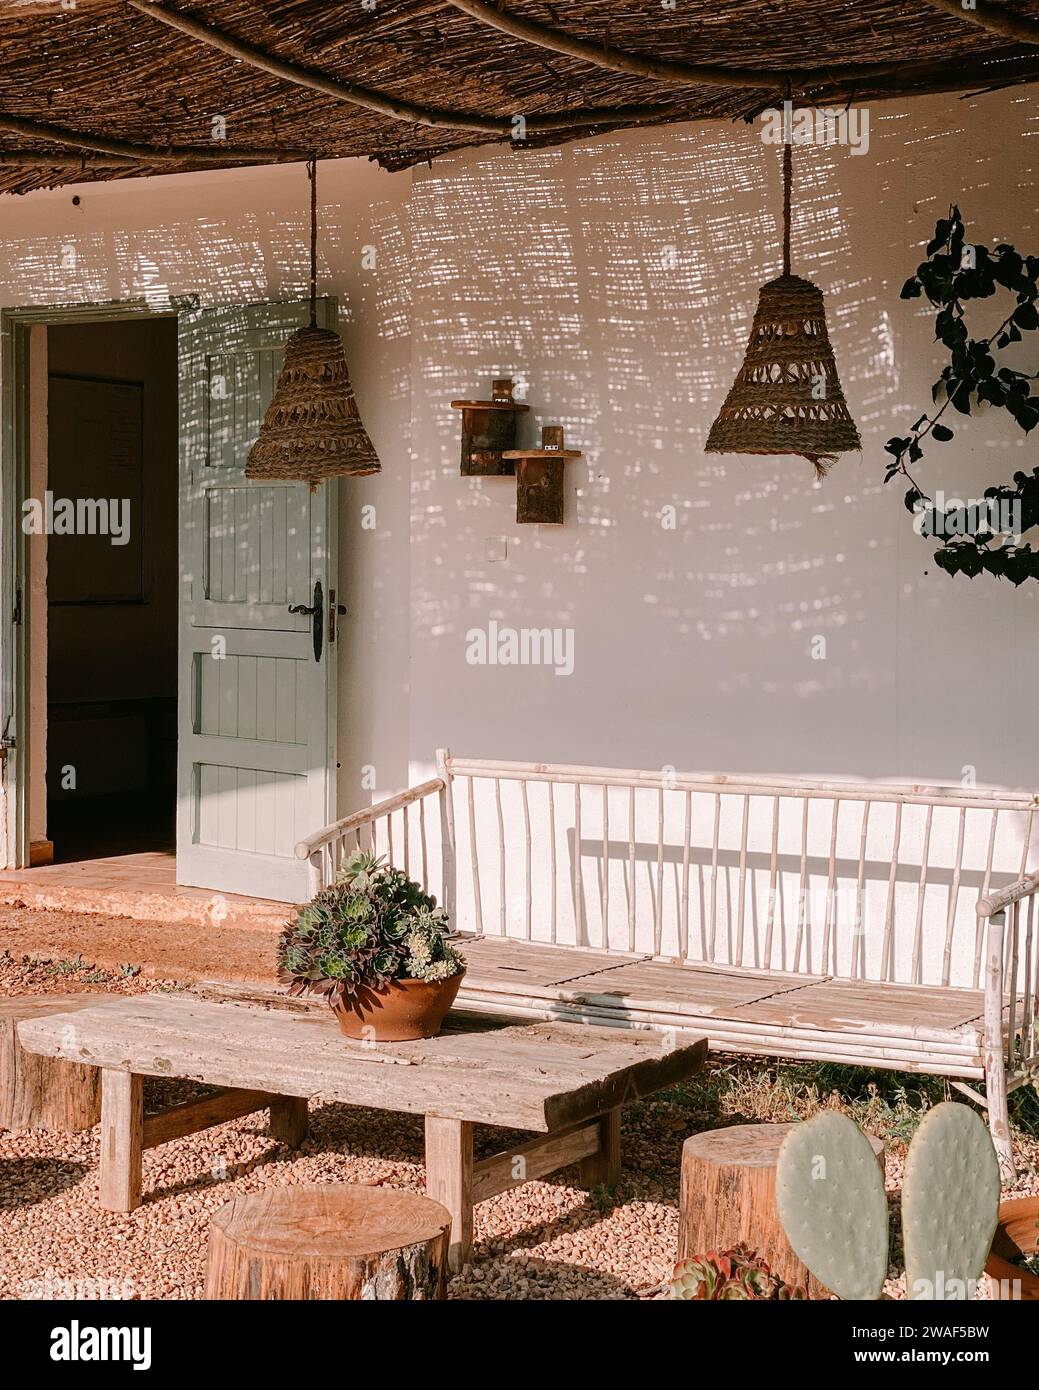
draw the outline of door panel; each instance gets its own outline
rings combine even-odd
[[[181,562],[182,572],[177,877],[181,883],[291,901],[306,897],[306,864],[294,858],[294,843],[334,817],[335,649],[327,639],[316,661],[311,616],[288,612],[291,605],[313,605],[314,584],[321,583],[327,609],[329,588],[336,588],[336,483],[324,483],[312,494],[306,484],[266,484],[247,481],[242,472],[280,371],[283,345],[290,333],[307,322],[306,305],[261,305],[208,310],[181,316]],[[321,326],[335,326],[335,302],[326,300],[318,305]]]

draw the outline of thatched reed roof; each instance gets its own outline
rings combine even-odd
[[[831,105],[940,91],[981,90],[1039,79],[1039,0],[977,0],[976,9],[964,10],[958,0],[681,0],[670,10],[663,0],[399,0],[351,0],[73,0],[0,1],[0,191],[19,192],[57,184],[250,163],[363,155],[398,169],[462,147],[496,140],[522,150],[624,126],[704,119],[750,118],[784,98],[787,79],[794,97]]]

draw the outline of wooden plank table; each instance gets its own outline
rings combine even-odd
[[[451,1262],[456,1269],[467,1258],[472,1244],[473,1204],[577,1162],[583,1186],[615,1185],[620,1169],[620,1106],[689,1077],[704,1064],[706,1039],[686,1037],[673,1046],[661,1034],[453,1012],[439,1037],[415,1042],[374,1043],[344,1037],[327,1011],[272,1009],[178,997],[144,995],[107,1000],[76,1012],[33,1019],[18,1025],[19,1041],[27,1051],[102,1068],[101,1204],[110,1210],[130,1211],[141,1201],[141,1162],[143,1149],[269,1106],[273,1134],[294,1146],[305,1138],[309,1097],[425,1115],[427,1193],[452,1213]],[[143,1077],[183,1078],[222,1088],[217,1094],[144,1117]],[[537,1137],[474,1163],[473,1126],[478,1123],[537,1132]]]

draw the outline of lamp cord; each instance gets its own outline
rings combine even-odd
[[[316,327],[317,275],[317,219],[316,158],[311,158],[307,163],[308,177],[310,181],[310,209],[311,213],[310,246],[310,328]]]
[[[784,194],[783,211],[784,224],[783,237],[783,272],[785,276],[789,276],[791,272],[791,199],[792,177],[792,144],[788,142],[784,145],[783,164]]]
[[[792,166],[792,109],[791,84],[788,78],[786,97],[787,104],[784,113],[783,193],[783,274],[788,277],[791,273],[790,266]]]

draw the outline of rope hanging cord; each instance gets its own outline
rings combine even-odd
[[[861,448],[860,436],[847,408],[827,330],[822,292],[815,285],[791,272],[792,133],[786,128],[783,152],[783,182],[782,275],[762,286],[743,364],[709,433],[705,449],[707,453],[797,454],[812,462],[820,478],[840,452]]]
[[[307,168],[311,194],[310,205],[311,218],[310,237],[310,327],[316,327],[317,275],[317,204],[316,173],[317,159],[312,157],[307,164]]]
[[[783,166],[784,191],[783,198],[783,276],[789,276],[791,272],[791,204],[792,182],[792,144],[788,133],[788,137],[784,145]]]
[[[308,482],[312,491],[321,479],[342,476],[363,476],[380,472],[379,459],[360,419],[350,379],[342,341],[337,331],[317,327],[317,215],[316,156],[306,160],[310,187],[310,305],[309,326],[297,329],[286,343],[282,368],[260,431],[248,457],[244,476],[251,479]]]

